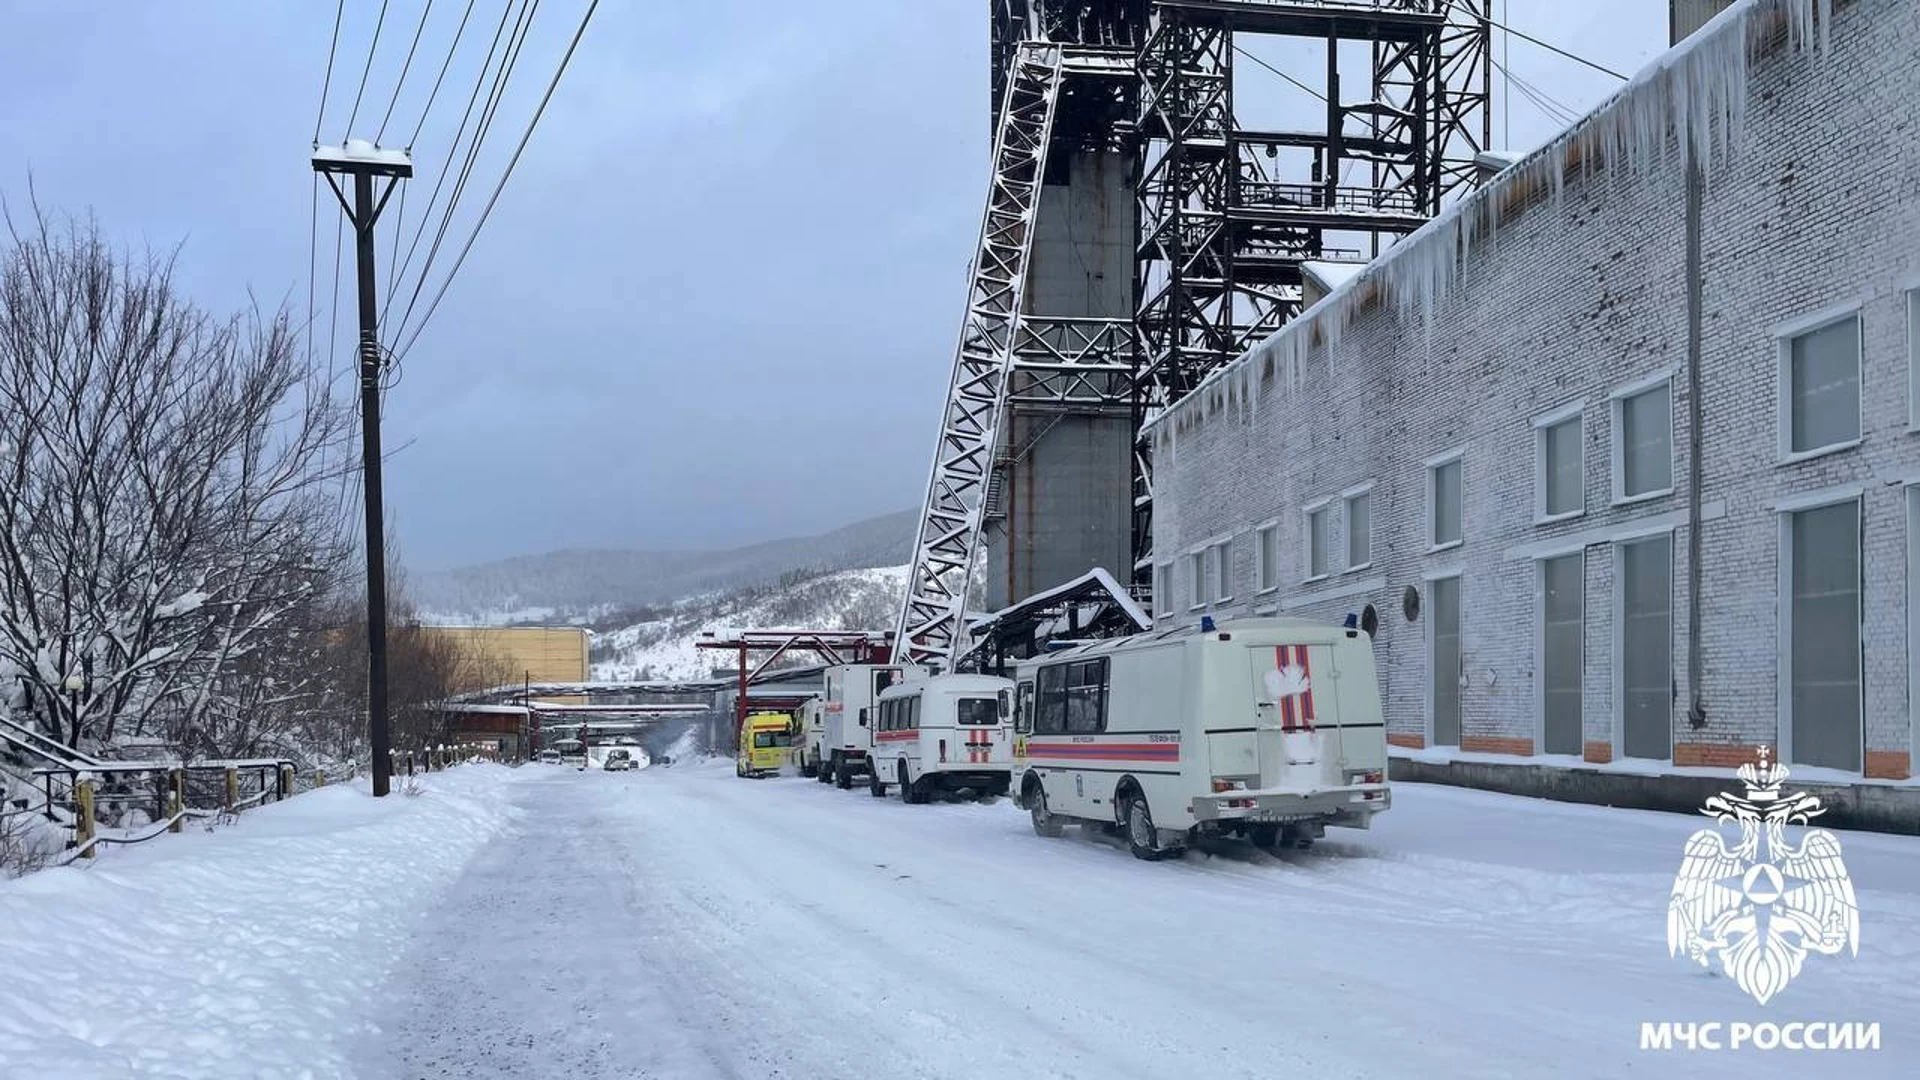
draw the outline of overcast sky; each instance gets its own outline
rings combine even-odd
[[[605,0],[499,205],[388,399],[388,502],[408,563],[420,571],[565,547],[706,548],[811,533],[920,502],[950,367],[987,165],[987,4],[980,0],[847,0],[806,6],[772,0]],[[110,236],[135,246],[184,244],[181,279],[205,305],[230,310],[254,296],[306,318],[313,194],[308,160],[335,13],[332,2],[0,0],[0,194],[18,206],[31,177],[43,205],[97,216]],[[1629,73],[1665,47],[1667,0],[1514,0],[1502,22]],[[449,267],[558,62],[586,0],[543,2],[437,267]],[[407,253],[505,1],[479,0],[415,151],[420,175],[380,225],[382,289],[397,233]],[[1618,84],[1530,44],[1496,37],[1495,49],[1524,80],[1582,111]],[[369,135],[386,112],[425,0],[391,0],[354,132]],[[418,120],[465,3],[438,0],[383,141],[403,144]],[[321,141],[344,133],[380,2],[348,0]],[[316,340],[329,338],[338,207],[321,191]],[[1520,95],[1496,108],[1495,139],[1531,147],[1559,127]],[[1236,72],[1243,107],[1280,113],[1305,100],[1269,74],[1245,64]],[[349,351],[354,318],[350,237],[340,290],[339,356]],[[1257,53],[1314,81],[1317,59],[1275,43],[1251,44]]]

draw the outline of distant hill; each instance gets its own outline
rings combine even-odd
[[[906,565],[840,571],[814,575],[794,571],[777,583],[750,586],[608,618],[596,626],[591,659],[594,678],[612,680],[705,679],[717,668],[729,668],[737,661],[733,653],[701,650],[694,645],[702,631],[760,627],[781,627],[826,630],[891,630],[900,607],[907,574]],[[777,667],[819,663],[819,658],[807,653]]]
[[[413,575],[408,587],[428,621],[451,623],[573,622],[605,625],[622,614],[705,594],[725,592],[772,583],[797,572],[820,573],[906,564],[917,524],[917,512],[904,511],[861,521],[821,535],[770,541],[730,550],[665,552],[621,550],[574,550],[519,557],[445,572]]]

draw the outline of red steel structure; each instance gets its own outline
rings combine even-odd
[[[698,648],[735,650],[738,656],[734,735],[736,740],[749,710],[748,691],[750,684],[784,656],[799,652],[814,653],[828,665],[889,663],[892,655],[891,635],[883,631],[832,631],[797,629],[761,629],[703,633],[695,643]],[[750,655],[766,654],[749,668]],[[761,704],[782,704],[788,699],[766,700]],[[795,698],[793,706],[804,703]]]

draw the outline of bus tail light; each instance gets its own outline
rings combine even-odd
[[[1218,793],[1236,790],[1243,790],[1247,787],[1245,781],[1219,778],[1213,778],[1212,783],[1213,792]]]

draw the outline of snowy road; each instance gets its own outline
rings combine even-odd
[[[1697,819],[1554,804],[1459,790],[1402,785],[1374,833],[1335,832],[1318,849],[1277,859],[1248,850],[1147,865],[1100,838],[1038,839],[1010,804],[910,807],[791,778],[750,783],[709,764],[614,775],[548,767],[505,788],[523,812],[437,904],[374,1011],[385,1028],[355,1051],[365,1077],[1364,1077],[1785,1076],[1830,1069],[1855,1078],[1913,1075],[1920,1052],[1920,841],[1844,834],[1864,916],[1858,959],[1813,958],[1798,982],[1762,1010],[1729,983],[1666,956],[1664,914],[1673,871]],[[1640,1051],[1641,1021],[1880,1021],[1883,1050],[1835,1055]]]

